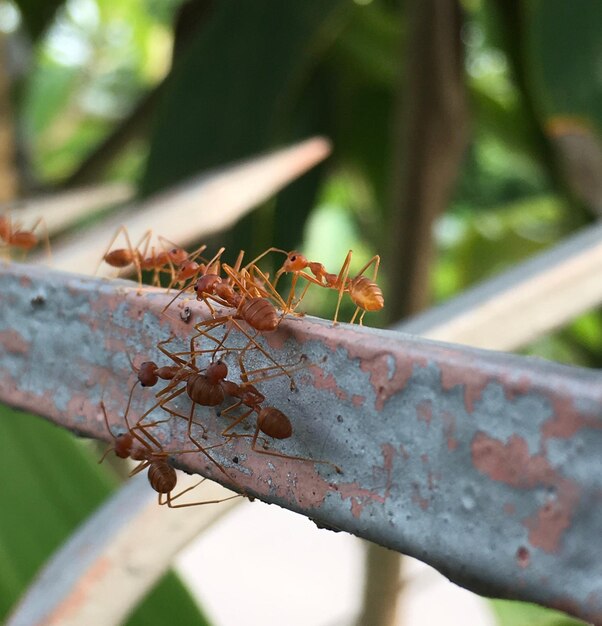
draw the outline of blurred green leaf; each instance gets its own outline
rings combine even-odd
[[[498,626],[585,626],[585,622],[572,618],[562,613],[541,607],[533,604],[501,600],[491,600],[490,604],[497,618]]]
[[[65,2],[65,0],[45,0],[41,2],[38,0],[14,0],[21,13],[23,21],[32,39],[35,40],[43,33],[52,21],[57,11]]]
[[[207,169],[266,150],[277,143],[289,140],[291,124],[290,113],[308,79],[310,70],[323,50],[334,37],[346,15],[354,6],[345,0],[311,0],[301,3],[284,3],[278,0],[257,0],[251,3],[215,2],[214,13],[188,47],[173,73],[167,95],[159,113],[146,172],[141,184],[141,194],[147,195]]]
[[[529,43],[527,61],[533,85],[533,92],[542,112],[546,117],[559,115],[586,118],[602,131],[602,76],[599,69],[602,64],[602,3],[589,0],[534,0],[527,5]]]
[[[0,481],[0,500],[4,503],[0,517],[0,620],[5,617],[47,559],[76,528],[106,498],[117,483],[115,476],[103,465],[99,465],[95,454],[84,442],[76,440],[71,434],[39,418],[0,406],[0,474],[7,479]],[[167,574],[127,623],[133,626],[171,623],[208,624],[188,592],[174,574]]]

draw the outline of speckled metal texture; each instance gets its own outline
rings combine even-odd
[[[554,607],[591,621],[602,622],[602,562],[598,549],[602,528],[602,378],[598,372],[558,365],[550,362],[429,341],[405,334],[339,325],[311,318],[288,319],[261,341],[280,363],[290,363],[305,354],[307,366],[295,374],[298,389],[292,392],[284,375],[259,385],[270,404],[286,412],[293,424],[293,438],[271,444],[271,448],[287,454],[326,460],[342,468],[338,475],[332,466],[253,453],[244,437],[212,452],[229,477],[201,454],[187,454],[177,458],[178,465],[308,516],[323,526],[344,530],[425,561],[461,585],[486,595],[521,599]],[[186,345],[193,323],[207,316],[205,305],[181,298],[166,316],[160,313],[170,297],[157,290],[140,292],[132,283],[92,279],[35,268],[0,265],[0,400],[30,410],[83,435],[110,440],[99,407],[103,397],[115,431],[123,431],[123,409],[134,378],[127,354],[137,363],[151,358],[164,365],[155,345],[173,333]],[[177,450],[187,446],[185,421],[176,419],[156,429],[165,449]],[[208,428],[208,444],[218,440],[226,420],[211,409],[198,408],[194,418]],[[154,402],[153,389],[136,389],[131,415],[133,419]],[[266,365],[256,353],[249,367]],[[180,318],[187,306],[193,319],[187,323]],[[185,412],[188,401],[180,397],[175,405]]]

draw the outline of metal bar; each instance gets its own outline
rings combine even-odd
[[[444,304],[397,325],[396,329],[415,334],[425,335],[431,338],[491,349],[513,350],[566,323],[602,302],[602,282],[599,278],[602,273],[602,224],[596,224],[570,237],[550,250],[544,252],[498,276],[482,283]]]
[[[327,464],[302,462],[252,452],[246,439],[238,439],[215,453],[231,481],[202,455],[188,454],[178,460],[179,465],[311,517],[320,525],[347,531],[428,562],[455,581],[482,594],[538,602],[593,621],[602,621],[602,564],[593,546],[602,529],[602,379],[598,372],[533,359],[434,342],[399,333],[339,325],[307,317],[283,321],[278,331],[264,338],[273,357],[286,364],[304,353],[310,365],[297,375],[298,390],[292,393],[284,376],[261,385],[268,402],[287,412],[293,423],[294,437],[277,445],[286,454],[323,459],[341,466],[341,475]],[[160,315],[169,296],[158,290],[139,291],[132,283],[100,280],[16,265],[0,265],[0,289],[4,305],[0,311],[0,400],[39,413],[78,433],[108,440],[98,405],[103,394],[115,429],[123,428],[122,411],[134,377],[126,356],[160,360],[154,346],[172,333],[187,343],[192,328],[177,315],[187,305],[196,321],[208,315],[203,305],[181,299],[168,317]],[[176,450],[187,444],[183,419],[162,426],[161,439],[166,449]],[[225,424],[214,412],[198,410],[196,416],[208,427],[208,442],[217,441]],[[142,393],[134,399],[138,413],[153,399]]]

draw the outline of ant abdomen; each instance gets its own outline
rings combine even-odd
[[[104,255],[104,261],[112,267],[119,268],[125,268],[132,264],[134,259],[132,253],[127,249],[116,249]]]
[[[240,310],[240,315],[250,326],[259,331],[270,331],[275,329],[278,324],[278,316],[274,305],[265,298],[261,297],[253,297],[244,302]]]
[[[259,430],[270,437],[277,439],[286,439],[292,437],[292,425],[288,417],[281,411],[274,407],[265,407],[259,413],[257,419],[257,423]]]
[[[158,494],[168,494],[176,487],[177,479],[176,470],[168,464],[167,460],[161,459],[155,459],[150,463],[148,471],[148,479],[151,486]]]
[[[204,406],[216,406],[222,403],[225,397],[222,387],[219,383],[213,383],[203,374],[194,374],[189,377],[187,381],[186,392],[192,401]]]
[[[365,276],[361,276],[351,281],[349,288],[349,294],[353,302],[365,311],[378,311],[384,307],[384,299],[382,291],[376,283]]]

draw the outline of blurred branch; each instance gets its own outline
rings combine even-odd
[[[407,77],[400,88],[391,184],[391,200],[393,220],[392,237],[389,244],[388,265],[397,269],[398,282],[392,285],[388,302],[391,318],[395,320],[424,308],[428,303],[430,295],[430,266],[433,252],[432,231],[434,221],[445,210],[459,170],[467,138],[468,113],[464,80],[463,52],[461,41],[462,13],[457,0],[411,0],[407,5],[410,32],[407,53]]]
[[[460,167],[466,141],[468,115],[464,77],[464,58],[460,35],[463,21],[461,8],[457,0],[411,0],[406,4],[409,29],[406,53],[406,76],[399,83],[391,187],[392,238],[389,243],[388,266],[399,269],[388,300],[389,318],[395,320],[421,310],[428,305],[430,297],[430,272],[433,253],[432,232],[434,221],[445,210]],[[378,546],[368,545],[368,565],[362,617],[365,623],[387,626],[395,624],[399,594],[400,557],[383,552]],[[394,579],[377,590],[371,582],[383,569],[394,573]],[[383,605],[390,608],[369,614]]]
[[[43,215],[50,236],[68,228],[100,209],[129,200],[133,195],[134,191],[131,185],[123,183],[107,183],[98,185],[72,189],[68,191],[52,193],[45,195],[17,200],[0,205],[0,211],[14,211],[13,217],[27,227]]]
[[[55,246],[50,261],[43,254],[33,259],[59,269],[77,269],[82,273],[93,273],[106,250],[106,246],[118,228],[122,226],[126,227],[133,242],[138,241],[151,226],[155,232],[180,245],[186,245],[224,229],[293,180],[322,160],[330,153],[330,145],[327,139],[316,137],[276,151],[225,167],[215,172],[202,174],[195,179],[151,198],[140,204],[123,209],[101,224],[76,235],[59,246]],[[106,267],[99,270],[111,275],[112,270]]]
[[[583,225],[585,214],[581,203],[584,199],[583,189],[579,187],[566,162],[571,155],[566,153],[567,147],[556,139],[554,133],[546,132],[545,121],[537,110],[533,90],[533,86],[529,79],[526,47],[527,37],[527,24],[526,13],[531,9],[521,0],[491,0],[497,15],[496,25],[499,30],[504,50],[508,57],[514,81],[520,95],[523,113],[527,123],[525,130],[535,149],[535,154],[545,168],[551,185],[559,193],[572,202],[572,221],[576,224]],[[588,158],[582,155],[581,159]]]

